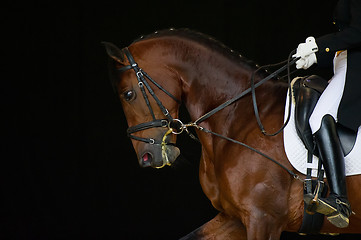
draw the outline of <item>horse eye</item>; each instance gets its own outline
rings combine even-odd
[[[126,101],[130,101],[134,99],[135,97],[135,92],[134,90],[130,90],[125,92],[124,91],[123,96]]]

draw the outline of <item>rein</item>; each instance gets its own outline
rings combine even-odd
[[[128,49],[126,46],[123,50],[130,64],[117,70],[122,72],[133,69],[136,75],[140,89],[151,114],[153,118],[153,121],[139,124],[128,128],[127,131],[129,137],[136,140],[151,144],[160,144],[162,147],[162,154],[166,154],[163,151],[165,145],[175,145],[171,143],[166,143],[166,136],[170,134],[180,134],[185,130],[191,138],[198,140],[188,129],[188,127],[194,127],[202,131],[243,146],[253,151],[270,160],[285,170],[295,179],[302,181],[299,176],[280,163],[269,156],[254,148],[246,144],[222,135],[207,129],[199,125],[199,124],[218,112],[235,102],[244,96],[251,92],[252,96],[254,109],[257,121],[263,134],[270,136],[273,136],[281,132],[288,122],[290,117],[290,110],[286,121],[280,129],[275,134],[267,134],[260,120],[255,95],[255,89],[269,80],[276,76],[287,68],[288,72],[288,82],[290,85],[290,66],[296,62],[299,58],[290,59],[294,51],[290,54],[287,60],[277,64],[264,66],[252,73],[251,82],[251,87],[247,89],[238,95],[220,105],[214,109],[206,113],[195,121],[187,124],[182,123],[179,119],[173,119],[169,112],[155,94],[148,83],[146,78],[154,84],[161,90],[178,103],[182,103],[165,89],[157,83],[145,72],[137,64]],[[160,141],[150,138],[143,138],[132,135],[132,133],[156,127],[168,127],[168,130]],[[262,80],[255,84],[254,79],[255,74],[261,69],[266,67],[275,66],[285,63],[286,61],[288,63],[283,66]],[[154,99],[167,119],[156,119],[148,98],[145,88]]]
[[[251,87],[250,87],[238,95],[229,100],[203,115],[193,123],[198,124],[204,121],[216,113],[228,106],[232,104],[247,94],[251,92],[252,92],[252,95],[255,96],[255,87],[256,88],[276,76],[287,68],[289,73],[289,67],[296,62],[300,58],[296,58],[290,61],[289,62],[289,57],[288,60],[287,60],[275,65],[278,65],[283,63],[287,61],[287,65],[285,65],[280,68],[265,78],[258,82],[258,83],[254,84],[254,74],[263,68],[271,66],[272,65],[269,65],[261,67],[254,72],[253,73],[251,79]],[[253,101],[256,109],[256,104],[255,97],[253,99]],[[290,57],[293,53],[293,51],[290,55]],[[258,116],[258,110],[256,111]],[[262,133],[264,129],[263,127],[262,131]],[[288,77],[290,77],[289,75],[288,73]]]

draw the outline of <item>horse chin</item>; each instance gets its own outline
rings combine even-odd
[[[142,152],[139,157],[139,162],[140,166],[145,168],[146,167],[161,168],[167,165],[171,165],[177,158],[180,154],[180,150],[176,147],[171,145],[166,145],[162,147],[161,145],[152,145],[152,148],[148,148]]]

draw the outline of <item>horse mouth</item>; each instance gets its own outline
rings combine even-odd
[[[151,149],[149,149],[143,152],[143,153],[139,159],[139,163],[141,167],[145,168],[146,167],[161,168],[167,165],[170,166],[176,159],[180,154],[180,150],[176,147],[171,145],[167,145],[162,148],[161,146]]]

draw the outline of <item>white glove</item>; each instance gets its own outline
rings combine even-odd
[[[299,69],[307,69],[315,63],[317,63],[316,53],[315,55],[315,53],[311,53],[311,54],[305,57],[300,59],[297,61],[296,62],[296,68]]]
[[[308,68],[315,63],[317,63],[317,59],[315,53],[316,52],[318,51],[318,47],[315,41],[315,37],[308,37],[304,43],[299,44],[296,53],[291,57],[302,57],[296,63],[296,68],[298,69],[302,69],[300,68],[306,69]]]

